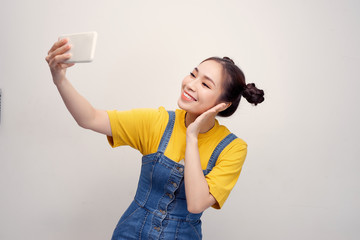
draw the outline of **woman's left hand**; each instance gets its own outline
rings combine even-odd
[[[198,145],[198,134],[201,133],[206,132],[211,129],[214,125],[215,121],[215,116],[221,111],[225,110],[228,105],[223,103],[217,105],[206,111],[197,117],[192,123],[188,125],[186,133],[185,167],[184,174],[185,189],[187,206],[189,212],[194,213],[200,213],[209,207],[215,204],[216,200],[209,191],[209,186],[202,170],[200,157]]]
[[[205,132],[209,130],[204,128],[208,128],[207,124],[214,119],[217,114],[227,108],[227,104],[225,103],[221,103],[217,105],[198,116],[195,121],[190,124],[187,128],[187,136],[195,136],[197,137],[200,132]]]

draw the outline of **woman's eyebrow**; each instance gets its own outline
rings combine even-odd
[[[205,75],[204,74],[204,78],[212,82],[213,85],[216,86],[214,81],[209,77]],[[193,69],[197,72],[199,72],[198,68],[196,67]]]

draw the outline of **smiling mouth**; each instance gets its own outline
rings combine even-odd
[[[182,95],[183,99],[184,99],[188,101],[197,101],[197,100],[185,91],[184,90]]]

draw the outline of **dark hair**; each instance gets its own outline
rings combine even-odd
[[[201,62],[212,60],[221,64],[223,68],[225,78],[223,84],[223,92],[219,100],[222,102],[229,102],[232,104],[227,109],[223,111],[218,113],[219,116],[226,117],[231,116],[236,110],[240,102],[242,96],[250,103],[256,105],[264,101],[264,91],[256,87],[254,83],[246,84],[245,80],[245,76],[241,69],[237,66],[235,64],[230,58],[226,57],[221,58],[217,57],[210,57]]]

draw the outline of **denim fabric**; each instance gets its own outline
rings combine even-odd
[[[187,211],[186,197],[184,183],[184,166],[166,157],[164,153],[172,133],[175,120],[175,113],[170,110],[168,123],[156,153],[146,155],[142,157],[142,166],[137,191],[133,201],[120,219],[113,233],[112,240],[134,239],[141,240],[152,240],[154,239],[177,240],[202,239],[201,224],[200,218],[202,214],[193,214]],[[204,172],[204,175],[208,174],[215,165],[217,159],[223,149],[232,141],[237,137],[233,134],[230,134],[221,141],[215,149]]]

